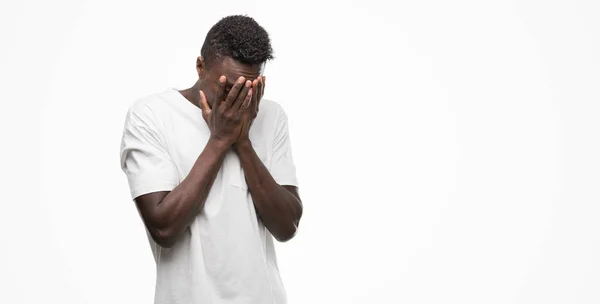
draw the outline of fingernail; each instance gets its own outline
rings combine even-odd
[[[238,83],[242,84],[244,81],[245,80],[243,76],[240,76],[240,78],[238,78]]]

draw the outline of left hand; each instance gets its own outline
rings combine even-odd
[[[265,83],[265,76],[260,76],[252,82],[252,96],[250,105],[244,114],[242,121],[242,129],[240,135],[237,140],[234,144],[234,147],[242,143],[246,143],[250,142],[249,137],[249,130],[252,125],[254,120],[257,116],[259,109],[259,105],[261,100],[264,93]]]

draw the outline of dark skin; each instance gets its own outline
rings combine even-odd
[[[265,77],[261,76],[262,65],[246,65],[226,57],[207,69],[202,57],[198,57],[196,65],[199,79],[191,88],[179,91],[187,100],[202,109],[203,117],[210,130],[211,135],[204,149],[198,157],[189,174],[180,184],[171,191],[154,192],[137,197],[135,201],[144,223],[156,243],[165,248],[170,248],[175,244],[177,239],[189,226],[194,219],[202,210],[207,197],[227,152],[232,148],[239,157],[258,218],[278,241],[283,242],[290,240],[296,233],[302,213],[302,204],[297,187],[277,184],[256,153],[249,138],[249,131],[258,113],[259,104],[264,92]]]

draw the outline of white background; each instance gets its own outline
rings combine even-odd
[[[381,1],[140,1],[3,1],[0,7],[1,61],[2,201],[0,212],[0,303],[152,303],[155,267],[141,221],[129,194],[125,175],[120,171],[118,150],[126,108],[137,98],[171,87],[185,88],[196,82],[195,61],[208,29],[223,16],[242,12],[253,17],[270,32],[277,58],[266,67],[268,82],[266,97],[281,102],[287,113],[305,210],[299,233],[291,242],[277,245],[280,268],[290,303],[600,303],[600,29],[598,1]]]

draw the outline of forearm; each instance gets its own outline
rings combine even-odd
[[[234,145],[234,149],[239,156],[251,196],[257,213],[262,222],[278,241],[286,241],[293,237],[297,229],[302,211],[302,207],[299,199],[282,186],[277,183],[259,158],[249,141],[244,143]]]
[[[165,196],[156,208],[156,218],[160,220],[160,225],[163,230],[163,234],[167,236],[171,239],[174,239],[189,226],[198,213],[201,211],[214,181],[219,170],[222,165],[225,155],[229,147],[221,142],[211,139],[207,144],[199,156],[186,178],[175,188]]]

